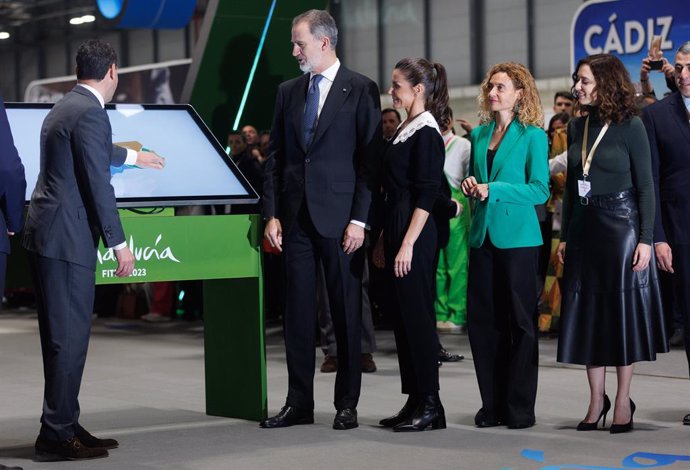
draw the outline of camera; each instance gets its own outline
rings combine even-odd
[[[663,60],[651,60],[649,61],[650,69],[653,70],[661,70],[663,65]]]

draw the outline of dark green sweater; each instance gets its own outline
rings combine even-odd
[[[651,244],[653,239],[655,200],[649,143],[643,123],[637,116],[630,120],[617,124],[611,124],[596,150],[590,167],[589,176],[593,196],[624,191],[630,188],[635,188],[637,194],[640,218],[640,243]],[[574,205],[579,203],[577,180],[581,179],[583,171],[581,152],[586,118],[582,117],[571,121],[568,128],[568,164],[566,188],[563,203],[563,210],[561,240],[566,241],[570,216]],[[591,149],[603,125],[595,109],[590,116],[587,152]]]

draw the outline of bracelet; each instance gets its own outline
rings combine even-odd
[[[649,80],[648,77],[647,79],[640,79],[641,84],[642,83],[646,83],[650,81]]]

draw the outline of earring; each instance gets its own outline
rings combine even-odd
[[[514,105],[513,110],[514,114],[518,114],[520,109],[519,107],[519,103],[517,100]]]

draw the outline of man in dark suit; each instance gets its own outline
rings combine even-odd
[[[674,294],[685,323],[685,349],[690,366],[690,41],[683,44],[678,50],[675,56],[674,73],[678,90],[662,100],[646,108],[643,112],[643,119],[650,143],[653,169],[656,191],[656,218],[654,234],[655,250],[659,268],[673,274]],[[683,418],[684,425],[690,425],[690,413]]]
[[[356,408],[359,397],[361,380],[361,280],[364,257],[362,246],[371,207],[372,192],[376,187],[378,161],[382,144],[379,90],[371,80],[342,66],[336,56],[337,28],[332,17],[325,11],[311,10],[294,18],[292,29],[293,54],[305,74],[281,84],[278,89],[265,172],[263,212],[266,221],[265,238],[285,253],[287,302],[284,323],[289,381],[286,403],[278,415],[263,421],[261,427],[270,428],[313,423],[313,381],[315,365],[315,338],[316,310],[315,281],[318,259],[323,262],[337,345],[337,369],[334,404],[337,410],[333,429],[350,429],[358,426]]]
[[[56,104],[44,120],[41,132],[41,150],[40,171],[30,204],[22,244],[28,251],[36,293],[45,382],[42,424],[35,446],[37,458],[43,460],[63,459],[76,460],[108,456],[107,449],[119,446],[115,439],[100,439],[93,436],[80,425],[78,397],[88,345],[94,298],[96,257],[99,238],[114,250],[117,263],[116,275],[123,277],[132,274],[135,259],[126,244],[116,205],[114,190],[110,183],[110,165],[119,166],[124,163],[153,168],[163,168],[163,159],[149,152],[136,152],[113,146],[111,128],[104,104],[112,99],[118,83],[115,50],[108,44],[93,39],[80,45],[76,57],[78,85]]]
[[[10,252],[10,237],[21,230],[25,198],[26,185],[24,168],[14,144],[2,96],[0,96],[0,295],[4,289],[6,274],[7,257]]]

